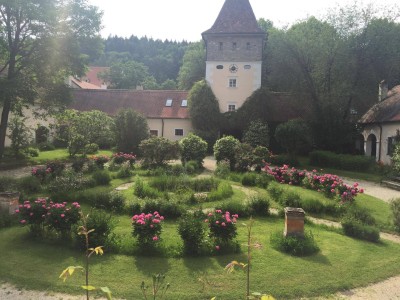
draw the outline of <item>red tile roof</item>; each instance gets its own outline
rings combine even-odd
[[[82,77],[82,81],[86,81],[90,83],[99,87],[102,87],[103,83],[104,85],[104,80],[103,80],[99,78],[99,74],[109,70],[111,68],[107,67],[103,67],[89,66],[88,68],[88,72]]]
[[[265,34],[265,32],[259,27],[255,16],[249,0],[226,0],[213,26],[208,30],[202,33],[203,35],[212,34],[239,33],[246,33]]]
[[[76,86],[72,86],[73,88],[88,89],[100,89],[100,87],[87,82],[76,79],[71,76],[70,81],[72,82],[70,83]]]
[[[163,90],[82,90],[72,90],[73,102],[69,107],[81,111],[99,110],[111,115],[116,115],[120,109],[130,108],[142,114],[148,118],[183,119],[190,119],[189,114],[188,107],[182,107],[182,100],[186,100],[188,96],[188,91]],[[166,104],[167,99],[172,99],[172,106],[167,108]]]
[[[363,115],[359,121],[359,123],[364,124],[378,123],[395,122],[400,122],[400,84],[389,91],[386,99],[376,104],[369,110]]]

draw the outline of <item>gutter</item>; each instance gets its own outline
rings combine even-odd
[[[161,119],[162,123],[162,128],[161,137],[164,137],[164,119],[163,118]]]
[[[379,147],[378,162],[382,161],[381,160],[382,143],[382,134],[383,128],[382,130],[382,125],[379,123],[378,125],[380,129],[379,143]]]

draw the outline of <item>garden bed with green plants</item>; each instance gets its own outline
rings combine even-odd
[[[42,167],[33,169],[31,176],[17,180],[1,178],[0,188],[10,184],[21,190],[24,196],[16,215],[18,222],[11,217],[8,222],[0,223],[0,246],[7,259],[0,260],[0,279],[30,289],[48,289],[75,294],[83,293],[81,285],[98,287],[90,295],[98,294],[99,287],[107,286],[114,296],[130,299],[140,297],[142,280],[151,286],[152,274],[163,273],[170,284],[166,297],[173,299],[244,299],[246,294],[246,275],[250,275],[250,291],[269,294],[279,299],[286,299],[330,294],[338,291],[368,284],[400,273],[400,262],[397,258],[400,244],[379,240],[379,228],[392,231],[396,229],[389,205],[361,193],[362,189],[356,185],[347,187],[338,176],[283,167],[262,170],[259,153],[266,153],[260,147],[256,152],[235,150],[241,144],[229,138],[227,147],[235,147],[228,151],[217,142],[216,152],[219,163],[214,174],[198,175],[202,172],[201,161],[205,156],[204,144],[200,142],[203,154],[195,156],[186,155],[183,164],[168,165],[165,161],[177,157],[173,155],[161,155],[153,150],[161,145],[172,153],[176,144],[155,138],[141,144],[146,150],[139,165],[133,154],[117,153],[110,156],[98,155],[74,161],[68,168],[61,162],[52,162]],[[282,211],[285,206],[301,207],[309,214],[342,222],[344,230],[315,225],[306,220],[304,239],[283,239],[284,221]],[[85,274],[75,267],[84,265],[90,255],[89,283],[85,283]],[[250,274],[240,269],[249,263],[248,244],[251,250]],[[131,183],[123,192],[114,190],[123,183]],[[230,274],[224,269],[227,265],[240,267]],[[271,206],[281,211],[278,215],[270,215]],[[245,157],[228,157],[233,153],[242,153]],[[58,277],[64,269],[63,277],[69,277],[65,282]],[[190,150],[200,143],[192,141]],[[71,279],[68,270],[74,269]],[[253,232],[249,236],[249,223]],[[187,153],[182,145],[181,152]]]

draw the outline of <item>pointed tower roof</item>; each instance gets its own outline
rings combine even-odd
[[[213,26],[208,30],[202,33],[203,36],[209,34],[221,34],[244,33],[265,34],[265,32],[259,27],[255,16],[249,0],[226,0]]]

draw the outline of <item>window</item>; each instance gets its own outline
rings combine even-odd
[[[224,68],[223,65],[217,65],[216,68],[220,70]]]
[[[251,46],[250,42],[247,42],[246,47],[247,50],[251,50]]]
[[[219,51],[222,51],[223,49],[223,42],[219,42]]]
[[[236,105],[234,104],[229,104],[228,106],[228,110],[229,112],[233,112],[236,111]]]
[[[388,137],[387,150],[387,155],[392,156],[395,148],[395,138],[393,137]]]
[[[183,101],[182,99],[181,106],[182,107],[187,107],[188,105],[188,103],[186,99],[184,99]]]
[[[236,79],[229,79],[229,87],[232,88],[237,86],[237,82]]]
[[[244,65],[244,69],[249,70],[247,69],[251,69],[251,65]]]
[[[167,99],[166,101],[166,105],[167,107],[171,107],[172,105],[172,101],[174,100],[170,99]]]
[[[234,42],[232,44],[232,50],[236,50],[237,48],[237,44],[238,43]]]
[[[153,136],[158,136],[158,130],[150,130],[150,135]]]
[[[183,129],[175,129],[175,136],[183,136],[184,134],[184,133]]]

